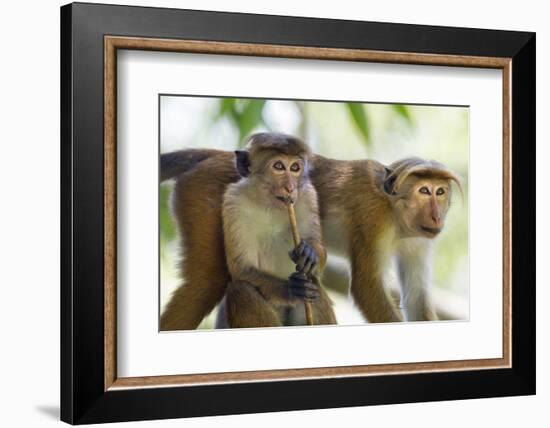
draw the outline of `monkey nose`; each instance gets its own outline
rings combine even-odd
[[[295,186],[291,185],[285,185],[284,188],[289,194],[292,194],[294,192],[295,188]]]
[[[440,226],[441,221],[441,217],[438,215],[433,215],[432,218],[433,221],[436,226]]]

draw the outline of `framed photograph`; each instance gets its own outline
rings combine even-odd
[[[533,33],[75,3],[61,7],[61,216],[61,420],[75,424],[535,394],[535,37]]]

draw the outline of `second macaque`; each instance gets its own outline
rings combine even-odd
[[[300,139],[280,134],[264,134],[252,137],[245,150],[236,152],[236,166],[241,179],[237,182],[229,185],[224,195],[222,213],[225,251],[231,280],[228,285],[220,307],[216,323],[216,328],[268,327],[294,325],[307,325],[303,299],[309,300],[312,310],[313,324],[335,324],[336,320],[329,297],[320,286],[319,277],[326,260],[326,252],[322,243],[317,195],[308,177],[309,149]],[[299,246],[294,250],[287,208],[289,201],[294,203],[300,234],[303,238]]]

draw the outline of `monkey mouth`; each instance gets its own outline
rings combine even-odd
[[[294,203],[292,197],[288,196],[276,196],[276,199],[280,201],[286,205],[289,204]]]
[[[421,230],[427,233],[432,236],[434,236],[438,235],[441,231],[443,229],[439,228],[433,228],[422,226],[421,225]]]

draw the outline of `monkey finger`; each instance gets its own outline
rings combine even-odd
[[[310,251],[311,257],[318,260],[319,256],[319,255],[317,251],[314,247],[310,246]]]
[[[305,255],[301,255],[297,261],[296,264],[297,271],[298,271],[302,272],[304,269],[304,267],[308,261],[308,257],[307,254]]]
[[[300,299],[309,300],[313,300],[317,299],[320,295],[319,291],[315,289],[316,290],[312,290],[305,288],[297,288],[293,290],[292,291],[292,295]]]
[[[289,252],[289,255],[291,259],[294,263],[298,263],[299,261],[303,256],[305,250],[307,250],[307,244],[302,240],[298,246]]]
[[[311,258],[309,258],[305,260],[300,270],[300,272],[305,273],[305,274],[309,273],[312,267],[313,259]]]
[[[292,287],[303,287],[303,283],[304,284],[308,282],[308,280],[302,272],[297,271],[293,273],[292,273],[289,278],[289,285]]]
[[[300,244],[297,249],[298,254],[302,257],[308,254],[310,250],[310,247],[306,242],[302,240]]]
[[[301,258],[297,261],[296,266],[296,271],[300,273],[304,273],[304,266],[306,262],[307,261],[302,258]]]
[[[318,286],[315,284],[306,279],[303,279],[299,277],[297,278],[292,278],[289,283],[289,286],[293,292],[295,291],[298,293],[303,293],[303,290],[317,290]]]
[[[306,290],[306,291],[305,299],[310,301],[315,300],[320,297],[320,294],[318,290]]]
[[[318,286],[310,282],[309,281],[304,288],[304,292],[306,299],[310,299],[312,300],[317,298],[320,296],[320,292]]]
[[[318,263],[319,259],[316,253],[312,250],[310,254],[310,256],[304,267],[304,268],[303,272],[309,275],[313,270]]]
[[[311,275],[318,263],[318,261],[315,257],[310,265],[310,266],[309,270],[305,273],[308,275]]]
[[[302,257],[303,257],[302,269],[307,271],[308,269],[309,271],[309,265],[314,258],[315,257],[315,253],[312,247],[308,247],[306,251],[304,252]]]
[[[304,288],[306,288],[308,290],[314,291],[318,291],[319,287],[314,283],[309,281],[304,283]]]
[[[311,282],[307,281],[304,282],[298,286],[297,284],[295,288],[295,289],[302,294],[314,294],[318,292],[319,290],[317,285]]]
[[[307,291],[305,288],[301,287],[295,287],[291,286],[290,289],[291,295],[296,298],[301,299],[306,298]]]

